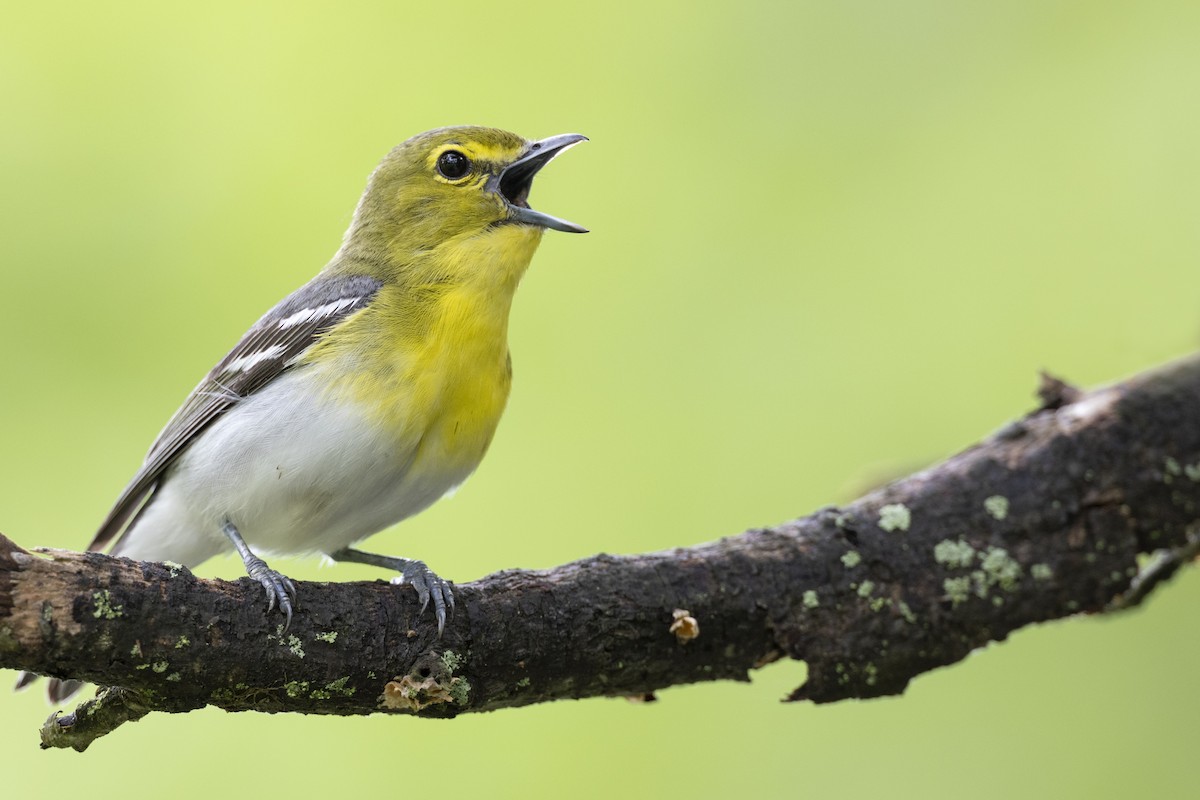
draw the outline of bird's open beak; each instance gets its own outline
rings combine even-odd
[[[557,155],[588,138],[579,134],[562,134],[531,143],[517,160],[507,166],[496,179],[495,190],[504,197],[509,206],[511,221],[567,232],[584,233],[588,230],[574,223],[531,209],[528,204],[528,196],[534,176]]]

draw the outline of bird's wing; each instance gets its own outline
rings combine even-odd
[[[366,276],[339,276],[315,279],[283,300],[257,322],[191,393],[154,442],[143,465],[127,486],[102,524],[89,547],[91,551],[101,549],[130,527],[137,513],[148,502],[164,472],[205,428],[230,408],[266,385],[294,364],[297,358],[328,330],[351,314],[365,307],[381,286],[379,281]]]

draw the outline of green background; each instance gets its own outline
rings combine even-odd
[[[511,335],[517,377],[507,416],[483,467],[455,498],[371,540],[371,549],[420,557],[458,582],[509,567],[547,567],[601,551],[626,553],[691,544],[797,516],[960,450],[1030,408],[1037,369],[1045,367],[1081,384],[1105,383],[1196,347],[1200,193],[1200,6],[1171,2],[731,2],[238,4],[9,4],[0,33],[0,318],[4,329],[0,405],[0,529],[22,544],[81,548],[182,396],[260,313],[319,269],[338,244],[366,175],[392,144],[424,129],[461,122],[499,126],[533,138],[574,130],[592,137],[538,178],[532,205],[592,227],[587,237],[548,233],[516,300]],[[1200,580],[1188,573],[1134,614],[1043,625],[916,681],[904,697],[821,707],[777,701],[803,679],[800,664],[773,664],[749,683],[667,689],[652,706],[598,698],[436,722],[404,718],[329,719],[206,712],[149,718],[97,743],[86,755],[36,750],[36,729],[48,711],[39,694],[0,695],[0,766],[6,798],[78,789],[90,797],[268,795],[751,797],[1166,796],[1190,787],[1197,717]],[[379,578],[370,569],[274,560],[296,579]],[[215,559],[200,574],[239,576],[236,560]]]

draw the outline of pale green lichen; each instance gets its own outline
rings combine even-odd
[[[865,598],[869,597],[872,593],[876,585],[871,580],[865,580],[858,588],[857,592],[860,597]]]
[[[1182,468],[1178,461],[1172,457],[1167,457],[1164,462],[1164,466],[1167,473],[1171,475],[1178,476],[1182,474]]]
[[[316,634],[315,639],[319,641],[332,644],[335,643],[339,635],[337,631],[329,631]]]
[[[871,599],[868,607],[874,612],[878,612],[892,603],[890,599],[882,597],[876,597]]]
[[[111,620],[119,618],[123,615],[123,606],[112,602],[111,596],[109,590],[101,590],[93,593],[92,597],[96,607],[93,613],[93,617],[99,619],[101,618]]]
[[[966,568],[972,565],[976,552],[973,547],[961,539],[957,540],[946,539],[937,543],[934,548],[935,561],[949,569]]]
[[[982,569],[987,575],[990,583],[997,585],[1003,590],[1010,591],[1016,588],[1017,582],[1022,574],[1022,569],[1019,563],[1014,559],[1002,548],[989,548],[980,565]]]
[[[1194,482],[1200,482],[1200,462],[1184,466],[1184,472],[1188,479]]]
[[[878,526],[882,529],[889,532],[898,531],[907,531],[911,523],[911,511],[905,504],[889,504],[880,508]]]
[[[955,606],[967,600],[970,594],[971,582],[969,577],[964,576],[962,577],[948,578],[943,580],[943,587],[946,598]]]
[[[291,698],[297,698],[302,696],[307,692],[309,684],[307,681],[290,681],[284,684],[284,688],[287,695]]]
[[[163,561],[164,566],[168,567],[169,575],[172,578],[177,577],[184,568],[183,565],[173,561]]]
[[[531,682],[530,678],[526,676],[527,677],[523,677],[516,682],[516,686],[519,688],[527,688]]]
[[[181,635],[178,639],[174,646],[178,650],[191,645],[189,638],[185,635]]]
[[[132,647],[130,653],[131,657],[135,658],[139,658],[143,657],[143,653],[140,641],[137,641]]]
[[[810,609],[817,608],[819,605],[819,600],[818,593],[814,590],[809,590],[803,591],[802,600],[803,607]]]
[[[287,646],[290,651],[299,658],[304,658],[305,656],[301,640],[295,635],[288,635]]]
[[[985,509],[991,516],[997,520],[1004,520],[1008,513],[1010,504],[1007,497],[1000,495],[993,495],[985,499],[983,504]]]
[[[841,557],[841,561],[847,569],[851,569],[861,563],[861,556],[857,551],[851,550],[844,553]]]
[[[904,619],[911,624],[915,623],[917,619],[916,616],[905,601],[900,601],[897,605],[897,607]]]
[[[1051,578],[1053,574],[1052,568],[1048,564],[1042,563],[1032,564],[1030,568],[1030,576],[1036,580],[1047,580]]]
[[[349,680],[349,676],[345,676],[336,680],[326,684],[323,689],[314,689],[310,695],[311,698],[321,700],[330,699],[335,696],[349,697],[354,695],[356,689],[353,687],[346,688],[346,684]]]
[[[461,706],[465,706],[468,703],[471,686],[469,682],[466,678],[456,677],[449,682],[448,691],[453,702]]]
[[[150,666],[153,672],[160,674],[165,672],[169,667],[169,663],[164,660],[154,661]]]
[[[447,650],[441,657],[442,662],[451,673],[455,672],[463,663],[463,657],[451,650]]]
[[[166,681],[175,682],[179,682],[183,679],[179,672],[174,672],[164,678]]]
[[[1003,606],[1004,602],[1004,598],[998,595],[992,597],[992,603],[995,607],[999,607]]]
[[[237,682],[232,689],[228,688],[222,688],[214,689],[210,696],[215,701],[219,703],[232,704],[244,704],[251,697],[251,693],[245,690],[249,688],[244,682]]]

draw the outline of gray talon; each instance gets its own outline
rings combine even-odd
[[[262,585],[268,598],[268,614],[274,610],[277,604],[286,617],[284,631],[290,628],[296,591],[293,583],[284,575],[270,568],[260,558],[252,557],[247,564],[248,575]]]
[[[447,616],[447,604],[452,612],[454,607],[453,595],[448,583],[427,567],[423,562],[413,560],[404,565],[401,574],[402,580],[412,585],[417,592],[421,603],[420,613],[424,613],[432,597],[439,638],[443,634]]]
[[[336,561],[366,564],[396,571],[400,575],[391,582],[397,584],[406,583],[411,584],[416,592],[421,604],[419,613],[424,613],[432,597],[439,638],[442,636],[447,618],[446,607],[453,613],[454,607],[454,599],[450,583],[441,578],[421,561],[367,553],[349,548],[344,548],[328,555]]]
[[[286,616],[284,631],[290,627],[296,594],[295,586],[287,577],[268,567],[266,563],[252,552],[235,526],[227,520],[223,527],[223,531],[240,555],[246,568],[248,575],[263,586],[268,598],[268,614],[274,610],[277,603]]]

